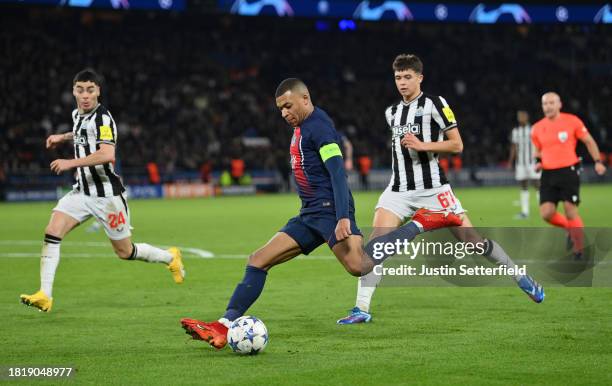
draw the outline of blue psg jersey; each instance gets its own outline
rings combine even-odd
[[[299,196],[302,202],[302,208],[300,213],[313,213],[322,211],[335,212],[333,189],[331,178],[319,153],[319,149],[327,144],[335,143],[341,146],[341,139],[331,119],[322,109],[315,107],[313,112],[299,127],[295,127],[290,147],[291,165]],[[354,200],[349,189],[349,212],[354,214]]]

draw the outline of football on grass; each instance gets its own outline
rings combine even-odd
[[[254,355],[263,351],[267,345],[268,341],[268,332],[266,327],[262,321],[252,316],[243,316],[233,321],[228,331],[228,344],[234,352],[243,355]]]

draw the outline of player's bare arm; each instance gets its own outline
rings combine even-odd
[[[335,234],[338,241],[341,241],[349,237],[352,233],[350,224],[350,220],[347,218],[341,218],[338,222],[336,227],[335,230]]]
[[[446,138],[444,141],[438,142],[423,142],[416,136],[410,133],[406,134],[401,141],[402,146],[417,151],[422,151],[440,153],[452,153],[454,154],[463,152],[463,143],[458,128],[456,127],[445,132]]]
[[[46,148],[49,149],[55,148],[57,145],[67,141],[71,140],[73,136],[71,132],[66,132],[68,133],[50,135],[46,140]]]
[[[100,143],[100,149],[86,157],[77,159],[55,159],[50,165],[52,171],[59,175],[63,172],[74,168],[92,166],[104,164],[115,161],[115,145]]]
[[[597,144],[593,138],[590,134],[587,134],[580,139],[585,145],[590,155],[595,163],[595,170],[598,175],[603,175],[606,171],[606,167],[601,160],[600,156],[600,152]]]

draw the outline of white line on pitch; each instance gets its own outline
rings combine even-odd
[[[78,258],[112,258],[116,256],[111,252],[106,253],[61,253],[61,257]],[[22,252],[24,253],[16,252],[8,252],[6,253],[0,252],[0,258],[40,258],[40,253]],[[198,257],[208,259],[248,259],[248,254],[238,255],[240,254],[221,254],[208,257],[206,256],[196,256]],[[335,258],[332,256],[303,256],[299,258],[302,259],[327,260]]]
[[[61,257],[78,258],[115,258],[114,254],[110,253],[62,253]],[[39,258],[41,254],[29,253],[0,253],[0,258]],[[248,254],[219,254],[212,257],[203,257],[199,256],[200,258],[211,259],[242,259],[246,260],[248,258]],[[328,255],[311,255],[309,256],[301,256],[296,259],[303,260],[332,260],[336,257]],[[521,264],[551,263],[540,260],[525,260],[519,262]],[[598,266],[605,266],[612,265],[612,262],[608,261],[600,261],[595,264]],[[570,260],[568,263],[572,263]],[[579,265],[579,262],[575,263]]]
[[[249,253],[241,254],[213,254],[212,252],[196,248],[188,247],[179,247],[182,251],[191,253],[197,257],[208,259],[214,258],[221,259],[248,259]],[[62,257],[72,257],[77,258],[82,257],[87,258],[114,257],[113,253],[109,251],[108,253],[62,253]],[[110,246],[108,242],[92,242],[71,241],[67,242],[62,242],[62,245],[75,246],[104,247]],[[35,245],[40,246],[43,242],[36,240],[0,240],[0,245]],[[12,252],[0,253],[0,258],[4,257],[11,258],[21,258],[40,257],[40,253],[32,253],[26,252],[22,253]],[[336,257],[332,255],[310,255],[308,256],[300,256],[299,259],[316,260],[330,260]],[[552,263],[555,261],[529,260],[519,260],[520,264]],[[604,261],[598,261],[596,265],[610,265],[612,262]],[[169,246],[160,246],[162,248],[169,248]]]
[[[110,242],[96,242],[74,241],[66,241],[62,242],[62,246],[73,246],[96,247],[110,247]],[[0,245],[8,245],[12,246],[21,245],[30,245],[41,246],[43,241],[37,240],[0,240]],[[188,252],[201,258],[213,258],[214,254],[209,251],[197,248],[189,247],[179,247],[183,252]],[[83,254],[74,254],[75,257],[81,256],[86,257],[94,257],[94,255],[107,256],[112,256],[112,254],[89,254],[85,253]],[[0,253],[0,256],[5,257],[17,257],[15,256],[7,256],[7,254]],[[166,249],[171,247],[169,246],[164,246],[160,245],[159,247]],[[62,254],[63,256],[67,256],[66,254]],[[37,253],[35,256],[39,256]]]

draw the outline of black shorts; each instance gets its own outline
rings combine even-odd
[[[578,164],[571,166],[557,169],[543,170],[542,172],[540,190],[540,203],[549,202],[556,204],[560,201],[566,201],[578,205],[580,202],[579,187],[580,189],[580,169]]]

